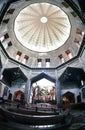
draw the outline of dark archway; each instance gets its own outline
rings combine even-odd
[[[66,91],[66,93],[62,95],[62,98],[63,104],[71,103],[75,103],[75,97],[74,93],[68,91],[67,93]]]
[[[24,93],[22,91],[18,90],[19,91],[15,91],[14,94],[14,101],[15,101],[23,103],[24,97]]]

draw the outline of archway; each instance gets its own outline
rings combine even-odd
[[[66,91],[66,93],[62,95],[62,98],[63,104],[71,103],[75,103],[75,97],[74,93],[68,91],[67,93]]]
[[[14,93],[14,101],[17,101],[23,103],[24,97],[24,93],[20,90],[16,91]]]
[[[31,91],[30,102],[35,104],[38,103],[46,103],[55,104],[56,102],[56,95],[55,91],[56,93],[55,88],[55,79],[43,73],[40,74],[32,79],[31,80]]]

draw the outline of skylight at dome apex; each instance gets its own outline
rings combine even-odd
[[[66,13],[59,7],[55,5],[53,5],[49,3],[35,3],[27,6],[19,12],[19,13],[15,20],[14,26],[14,30],[17,40],[25,47],[33,51],[40,52],[47,52],[52,51],[59,48],[60,47],[66,42],[69,37],[71,28],[70,22],[68,17]]]

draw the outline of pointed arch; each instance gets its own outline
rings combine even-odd
[[[75,101],[75,97],[74,93],[73,93],[69,91],[68,91],[62,95],[63,104],[64,103],[74,103]]]
[[[41,103],[41,102],[54,104],[56,101],[56,100],[55,96],[56,98],[55,94],[56,96],[55,91],[55,85],[56,79],[55,79],[52,77],[44,73],[42,73],[36,76],[31,79],[31,87],[32,85],[31,94],[32,92],[31,101],[33,103]]]
[[[42,73],[36,76],[31,79],[31,84],[32,84],[37,81],[42,79],[43,78],[44,78],[54,83],[56,82],[56,79],[44,73]]]

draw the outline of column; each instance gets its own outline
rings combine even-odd
[[[58,105],[61,104],[61,88],[59,80],[56,80],[56,89],[57,99],[57,103]]]
[[[75,94],[75,103],[77,103],[77,94]]]
[[[25,102],[29,102],[30,98],[30,91],[31,87],[30,84],[30,80],[28,79],[25,86]]]
[[[60,83],[58,79],[58,73],[56,69],[56,84],[55,82],[56,88],[56,94],[57,100],[57,104],[61,104],[61,88]]]

